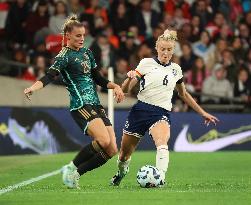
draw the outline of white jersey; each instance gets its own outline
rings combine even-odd
[[[140,62],[136,69],[137,77],[140,81],[140,90],[137,96],[138,100],[153,105],[161,107],[167,110],[171,111],[172,107],[171,101],[173,94],[177,81],[183,78],[181,67],[178,64],[170,62],[169,64],[163,65],[159,62],[157,58],[143,58]]]

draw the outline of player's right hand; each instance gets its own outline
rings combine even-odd
[[[24,91],[25,96],[30,100],[31,100],[31,97],[29,96],[31,96],[33,92],[31,88],[29,87],[30,88],[26,88]]]
[[[134,70],[132,70],[127,73],[128,78],[129,78],[133,79],[136,78],[136,71]]]

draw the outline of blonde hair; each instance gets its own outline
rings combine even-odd
[[[159,41],[163,40],[166,41],[174,41],[174,42],[178,40],[177,36],[177,32],[173,30],[170,30],[166,29],[163,34],[159,36],[156,42],[156,49],[157,47],[157,43],[158,45]]]
[[[62,27],[62,33],[63,37],[62,42],[62,47],[66,46],[64,44],[64,39],[67,32],[71,32],[72,31],[74,27],[84,27],[84,26],[78,19],[77,15],[71,15],[73,16],[69,16],[66,20],[63,26]]]

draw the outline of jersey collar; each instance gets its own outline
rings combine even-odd
[[[170,60],[168,64],[163,64],[159,61],[157,57],[152,58],[159,64],[165,67],[172,65],[171,64],[171,63]]]

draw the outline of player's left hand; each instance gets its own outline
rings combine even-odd
[[[116,99],[116,102],[119,103],[123,101],[125,97],[123,92],[120,86],[116,86],[113,90],[115,99]]]
[[[208,113],[205,113],[202,115],[204,119],[205,119],[204,124],[208,126],[210,123],[213,123],[215,126],[218,121],[219,123],[219,119],[216,117]]]

